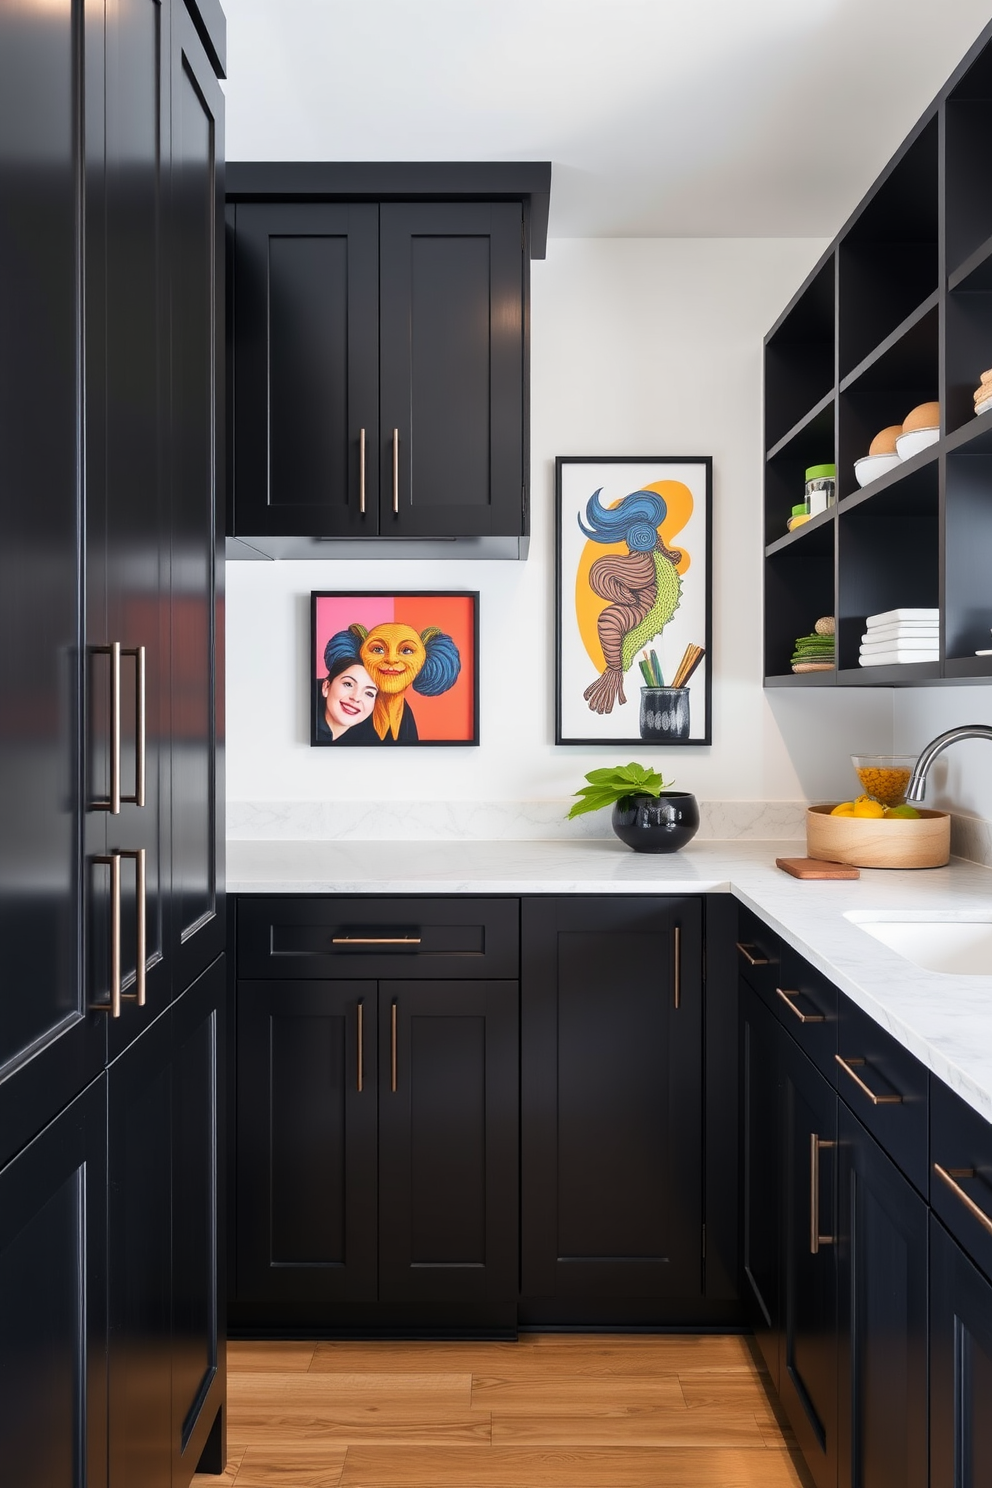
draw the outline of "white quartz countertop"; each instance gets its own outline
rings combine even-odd
[[[384,842],[239,840],[227,844],[228,893],[240,894],[437,894],[732,893],[874,1018],[973,1107],[992,1123],[992,977],[954,975],[925,971],[890,950],[845,917],[847,912],[865,916],[992,921],[992,870],[958,859],[942,870],[863,870],[859,881],[797,881],[775,867],[775,857],[801,856],[803,843],[747,840],[694,842],[677,854],[635,854],[613,838],[573,841],[466,841]]]

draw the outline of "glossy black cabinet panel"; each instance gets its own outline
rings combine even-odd
[[[382,981],[379,988],[379,1295],[382,1302],[513,1302],[517,1292],[518,1230],[518,987],[516,982],[459,981],[440,983]]]
[[[106,1242],[106,1083],[101,1077],[0,1172],[0,1450],[4,1482],[22,1488],[52,1488],[56,1485],[107,1483],[104,1262]]]
[[[848,1106],[924,1197],[928,1191],[928,1071],[911,1053],[847,998],[842,998],[838,1038],[838,1091]]]
[[[773,1384],[780,1387],[781,1312],[780,1295],[782,1198],[781,1191],[781,1082],[779,1053],[780,1029],[757,993],[745,986],[741,992],[741,1087],[742,1109],[741,1149],[743,1201],[743,1255],[744,1293],[750,1322]]]
[[[836,1259],[837,1212],[836,1179],[837,1101],[834,1090],[788,1037],[780,1042],[784,1163],[782,1197],[784,1207],[782,1295],[784,1333],[780,1377],[780,1397],[817,1488],[833,1488],[837,1480],[837,1407],[838,1339]]]
[[[930,1203],[934,1212],[974,1262],[992,1279],[992,1127],[970,1106],[940,1081],[931,1077],[931,1142]]]
[[[992,1395],[992,1284],[976,1269],[933,1216],[930,1223],[930,1488],[981,1488],[992,1480],[992,1418],[988,1406]]]
[[[702,1290],[701,907],[698,900],[654,897],[578,897],[524,900],[522,927],[522,1290],[526,1296],[611,1302],[622,1299],[699,1298]]]
[[[234,530],[253,535],[374,535],[378,530],[379,443],[378,406],[378,206],[371,203],[241,203],[236,210],[234,297],[237,333],[234,344]]]
[[[376,982],[263,982],[238,983],[237,1229],[235,1293],[237,1316],[250,1318],[257,1304],[308,1303],[315,1321],[326,1319],[329,1303],[375,1299],[377,1291],[377,1098],[378,1084]]]
[[[928,1488],[928,1353],[927,1349],[928,1221],[926,1205],[869,1134],[841,1105],[839,1114],[837,1255],[839,1292],[839,1482],[843,1488]]]

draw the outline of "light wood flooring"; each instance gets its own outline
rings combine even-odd
[[[733,1336],[588,1336],[524,1334],[517,1343],[236,1342],[229,1345],[229,1461],[224,1477],[197,1475],[196,1488],[540,1488],[802,1488],[789,1444],[777,1425],[745,1341]]]

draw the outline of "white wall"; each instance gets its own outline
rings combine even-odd
[[[975,723],[992,725],[992,687],[983,686],[938,687],[899,690],[894,695],[893,739],[895,751],[916,754],[931,740],[945,730],[958,725]],[[928,782],[925,805],[992,820],[992,744],[984,740],[969,740],[952,746],[936,759]]]
[[[528,800],[568,798],[590,768],[639,754],[632,746],[553,746],[553,458],[559,454],[712,454],[714,458],[714,745],[645,750],[676,783],[705,800],[790,800],[845,795],[853,789],[849,752],[891,747],[892,694],[860,690],[763,693],[761,686],[761,347],[763,335],[824,248],[818,239],[550,240],[547,260],[533,264],[532,357],[532,543],[526,563],[431,561],[233,563],[228,566],[228,796],[231,801],[324,800]],[[314,588],[469,587],[481,590],[481,746],[390,752],[386,769],[378,751],[328,752],[308,747],[309,591]]]

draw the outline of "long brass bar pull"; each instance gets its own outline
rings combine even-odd
[[[391,1092],[396,1094],[397,1088],[397,1003],[394,999],[391,1005]]]
[[[822,1139],[815,1133],[810,1133],[810,1252],[814,1255],[818,1254],[821,1246],[833,1244],[833,1236],[820,1235],[819,1189],[820,1185],[820,1152],[824,1149],[832,1149],[836,1144],[832,1141]]]
[[[124,994],[127,1000],[133,1000],[139,1008],[146,1006],[147,924],[146,883],[146,850],[142,848],[134,850],[121,850],[117,856],[135,860],[136,928],[135,972],[135,993]]]
[[[368,937],[342,936],[332,938],[332,945],[403,945],[416,946],[421,944],[421,937],[404,936],[392,937]]]
[[[674,1010],[679,1010],[681,999],[681,927],[677,924],[674,928],[673,939],[674,943],[673,994]]]
[[[92,809],[107,811],[113,814],[120,814],[121,804],[121,644],[115,641],[105,646],[92,646],[91,654],[110,656],[110,768],[109,795],[107,799],[92,802]]]
[[[866,1068],[866,1061],[862,1058],[845,1058],[836,1053],[834,1059],[875,1106],[902,1103],[902,1096],[898,1094],[887,1094],[879,1095],[874,1092],[856,1072],[856,1068]]]
[[[394,428],[392,436],[392,508],[394,516],[399,514],[399,429]]]
[[[357,1089],[358,1093],[363,1093],[364,1045],[364,1010],[363,1003],[360,999],[357,1005]]]
[[[769,964],[768,958],[756,957],[751,953],[751,947],[737,941],[736,946],[737,950],[751,967],[764,966]]]
[[[776,987],[775,991],[796,1018],[802,1023],[822,1023],[826,1021],[824,1014],[804,1014],[797,1008],[791,999],[799,995],[797,990],[786,990]]]
[[[947,1170],[935,1162],[933,1169],[973,1216],[988,1232],[992,1235],[992,1220],[959,1185],[956,1179],[972,1179],[976,1176],[974,1168],[952,1169]]]
[[[364,427],[360,429],[359,440],[359,511],[363,517],[366,513],[366,431]]]
[[[121,801],[141,807],[145,806],[146,754],[146,647],[139,646],[120,650],[120,654],[135,658],[135,788],[133,794],[120,796]]]
[[[93,858],[93,863],[108,866],[110,871],[110,1003],[96,1003],[91,1005],[94,1011],[107,1012],[113,1018],[120,1018],[121,1011],[121,855],[115,852],[108,855],[98,855]]]

